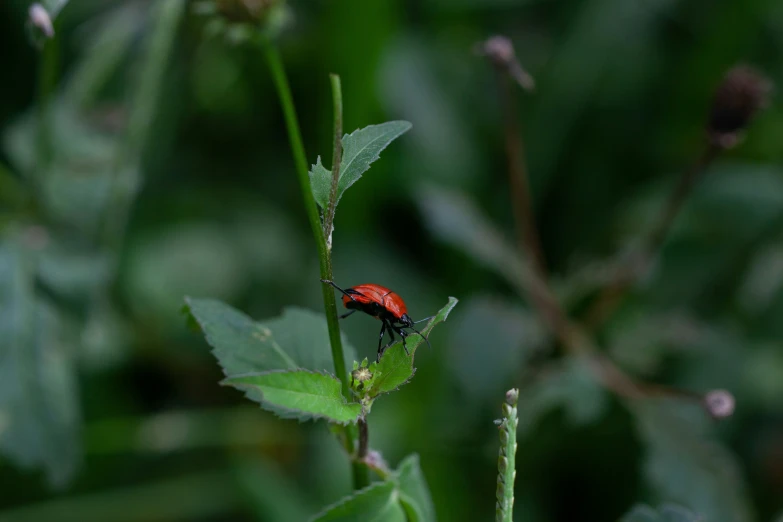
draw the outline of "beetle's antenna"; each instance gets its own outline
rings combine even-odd
[[[333,287],[339,291],[343,294],[347,296],[353,301],[355,301],[354,297],[349,293],[338,286],[332,281],[331,280],[321,279],[320,281],[323,283],[331,285]]]
[[[427,337],[419,331],[415,329],[415,328],[411,326],[410,328],[416,333],[420,335],[425,341],[428,345],[428,346],[431,350],[431,346],[429,341]]]
[[[417,324],[422,322],[427,321],[434,318],[436,316],[434,315],[418,320],[419,321],[414,321],[413,324]]]

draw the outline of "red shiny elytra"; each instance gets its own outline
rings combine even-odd
[[[408,314],[406,304],[398,294],[387,288],[374,284],[362,284],[344,290],[331,281],[322,279],[321,281],[332,286],[343,294],[342,300],[345,307],[351,311],[341,316],[340,319],[350,316],[357,311],[361,311],[380,320],[382,324],[378,347],[378,362],[386,349],[395,342],[394,333],[396,332],[402,339],[404,351],[409,354],[406,344],[406,337],[411,334],[404,329],[409,328],[420,335],[429,344],[428,338],[415,329],[414,324],[431,319],[430,317],[414,322]],[[392,341],[382,347],[383,337],[387,331]]]

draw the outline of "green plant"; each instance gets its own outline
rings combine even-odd
[[[549,280],[535,222],[521,136],[517,123],[515,83],[531,90],[533,82],[518,62],[509,39],[495,36],[475,47],[479,54],[486,56],[495,67],[501,91],[500,100],[505,118],[504,130],[511,200],[519,245],[515,250],[464,196],[431,187],[423,192],[419,202],[435,234],[501,274],[532,305],[565,357],[539,373],[544,376],[525,390],[531,400],[519,416],[526,420],[559,403],[574,411],[575,422],[590,422],[604,411],[601,387],[619,396],[634,415],[650,455],[648,480],[664,498],[687,503],[713,519],[723,515],[728,520],[746,520],[749,512],[729,454],[723,448],[703,440],[703,430],[694,426],[706,415],[718,420],[734,414],[734,397],[724,389],[699,392],[643,381],[625,371],[601,350],[591,334],[603,325],[650,266],[693,188],[719,155],[741,141],[743,131],[759,110],[766,106],[770,87],[769,80],[744,65],[729,70],[717,90],[704,129],[704,150],[680,178],[652,224],[630,252],[614,263],[610,278],[583,296],[583,319],[574,320]],[[513,450],[502,429],[497,520],[511,520],[513,473]],[[661,475],[661,470],[672,476],[687,477],[692,489],[688,496]],[[516,408],[508,408],[516,428]],[[705,469],[717,469],[715,476],[705,476]],[[640,520],[639,509],[629,519]],[[501,428],[512,422],[504,417]],[[682,409],[690,411],[683,421]],[[670,510],[660,516],[671,518]],[[685,521],[690,516],[676,515]]]
[[[507,392],[502,409],[503,417],[497,421],[500,439],[500,446],[498,458],[498,466],[496,516],[496,522],[513,522],[514,488],[516,472],[517,429],[518,425],[517,404],[520,390],[512,389]]]
[[[59,54],[58,17],[68,2],[54,0],[30,6],[29,27],[34,44],[39,47],[36,108],[12,126],[4,142],[12,168],[0,164],[0,184],[4,202],[0,240],[0,323],[2,374],[0,381],[0,410],[4,419],[0,437],[0,451],[18,466],[43,470],[51,486],[63,488],[75,477],[82,459],[82,424],[78,372],[100,358],[103,365],[122,356],[125,322],[109,299],[116,276],[130,207],[141,185],[141,164],[185,4],[182,0],[165,0],[147,13],[127,13],[123,7],[110,12],[93,48],[88,48],[67,81],[61,81]],[[115,133],[106,133],[103,127],[108,118],[99,96],[117,66],[131,54],[133,33],[126,24],[140,15],[153,21],[150,36],[139,58],[133,57],[139,69],[126,93],[129,118]],[[101,45],[108,35],[114,46]],[[117,20],[122,20],[124,31],[117,31]]]
[[[413,378],[415,351],[424,340],[419,334],[408,337],[406,354],[400,342],[392,345],[378,362],[356,361],[355,351],[340,335],[334,291],[330,286],[313,281],[322,287],[326,317],[303,309],[289,308],[279,317],[256,322],[228,305],[208,299],[186,298],[186,311],[203,332],[226,376],[222,383],[243,390],[248,398],[281,417],[301,420],[323,419],[332,426],[352,464],[355,494],[315,516],[314,520],[358,520],[370,513],[376,513],[379,520],[435,520],[429,494],[415,455],[405,459],[396,471],[391,471],[377,452],[370,450],[368,420],[374,401],[382,395],[395,391]],[[411,127],[409,122],[395,121],[369,126],[342,136],[342,96],[339,76],[331,75],[334,116],[332,170],[326,170],[319,156],[309,172],[296,113],[282,61],[270,34],[261,33],[253,40],[264,52],[285,118],[297,176],[317,250],[321,280],[333,280],[332,255],[335,214],[341,197],[370,167],[382,150]],[[448,302],[420,331],[426,337],[438,323],[445,320],[458,301],[450,297]],[[370,486],[368,470],[375,471],[382,481]]]

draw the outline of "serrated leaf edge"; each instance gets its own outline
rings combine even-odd
[[[333,509],[346,504],[356,497],[375,489],[380,489],[381,487],[385,487],[389,484],[393,484],[392,495],[393,497],[395,493],[399,496],[399,487],[395,476],[387,480],[377,482],[359,490],[355,491],[351,494],[343,497],[337,501],[323,508],[322,510],[311,517],[307,522],[316,522],[320,517],[324,516]]]
[[[380,159],[380,153],[388,147],[392,142],[412,128],[412,124],[405,120],[393,120],[382,123],[369,125],[361,129],[357,129],[351,133],[343,136],[343,143],[346,138],[352,137],[356,134],[370,129],[387,125],[400,123],[405,124],[401,130],[390,137],[386,145],[377,151],[377,153],[368,160],[370,164]],[[359,155],[358,152],[351,160],[340,168],[341,173],[347,172],[353,162]],[[384,136],[379,136],[367,144],[364,148],[366,148],[377,141],[382,138],[387,138]],[[343,193],[355,183],[358,178],[343,188]],[[342,194],[338,192],[337,203],[340,199]],[[342,180],[342,173],[340,177]]]
[[[244,391],[245,388],[253,388],[252,384],[242,384],[227,382],[231,379],[245,377],[249,377],[260,376],[275,373],[298,373],[302,372],[323,375],[331,378],[340,383],[336,376],[326,371],[316,371],[303,368],[298,368],[294,369],[279,369],[262,372],[248,372],[229,376],[218,382],[222,386],[229,386]],[[263,408],[265,404],[273,405],[275,409],[296,414],[298,414],[297,418],[302,422],[322,419],[334,424],[346,425],[356,423],[361,415],[361,413],[352,421],[340,421],[325,415],[321,415],[294,408],[290,408],[267,402],[263,400],[264,393],[258,389],[262,397],[262,403],[259,405]],[[342,396],[343,405],[355,404],[349,402]],[[271,412],[279,416],[281,416],[276,410]]]
[[[420,339],[413,349],[411,349],[410,362],[412,368],[412,372],[408,379],[401,383],[396,387],[390,390],[386,391],[370,396],[373,400],[381,396],[398,390],[403,386],[411,381],[418,368],[413,367],[416,349],[424,342],[424,336],[428,335],[438,324],[446,322],[449,315],[459,302],[459,299],[449,295],[447,303],[443,308],[450,307],[442,319],[436,323],[434,323],[437,316],[432,319],[422,331],[423,335],[413,334]],[[402,340],[394,342],[387,350],[395,348],[401,349]],[[378,361],[374,361],[369,367],[372,372],[374,368],[377,372]],[[382,373],[378,378],[384,375]]]
[[[207,333],[203,322],[193,313],[191,301],[194,299],[199,299],[206,300],[203,298],[194,298],[190,296],[185,296],[184,299],[186,303],[187,310],[188,315],[194,319],[198,325],[207,343],[211,348],[210,353],[219,361],[220,359],[215,352],[218,349],[211,335]],[[280,355],[282,359],[288,361],[291,365],[288,369],[293,369],[297,368],[296,362],[278,344],[272,337],[272,347]],[[255,325],[263,325],[244,312],[222,301],[209,298],[205,298],[208,300],[212,300],[232,309],[232,310],[246,318]],[[224,368],[219,364],[225,376],[229,377]],[[281,318],[285,311],[281,314]]]

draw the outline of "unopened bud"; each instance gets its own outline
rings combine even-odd
[[[478,43],[475,47],[476,52],[481,55],[486,56],[498,68],[504,70],[524,89],[529,91],[534,89],[535,85],[534,79],[520,64],[516,56],[511,40],[504,36],[493,36],[483,42]]]
[[[519,394],[519,389],[513,388],[506,392],[505,400],[508,405],[513,407],[517,405]]]
[[[740,141],[742,131],[746,128],[755,114],[768,105],[772,87],[772,82],[751,67],[744,65],[739,65],[729,70],[716,90],[713,100],[709,117],[708,130],[710,138],[715,145],[721,148],[726,149],[733,147]]]
[[[726,418],[733,414],[735,407],[735,398],[731,393],[725,390],[712,390],[705,395],[703,401],[705,407],[712,416],[719,419]]]
[[[364,461],[370,468],[382,470],[388,472],[388,465],[383,457],[381,453],[375,450],[369,450],[367,454],[364,458]]]
[[[29,19],[33,26],[37,27],[47,38],[52,38],[55,34],[51,18],[46,9],[40,3],[34,3],[29,8],[28,13]]]

